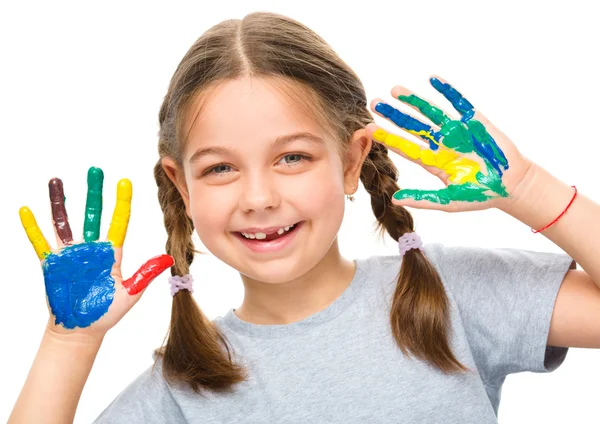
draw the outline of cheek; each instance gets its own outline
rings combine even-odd
[[[306,218],[327,218],[338,219],[343,215],[344,201],[344,188],[342,172],[337,170],[336,167],[329,164],[330,165],[321,167],[313,172],[307,173],[305,178],[295,178],[296,182],[292,187],[288,187],[288,198],[294,198],[293,203],[303,210],[301,211]]]
[[[226,189],[224,185],[220,187],[210,189],[198,187],[196,190],[191,190],[190,208],[195,230],[200,238],[204,240],[209,240],[210,236],[218,231],[222,232],[228,225],[228,220],[231,214],[232,207],[236,207],[232,203],[236,196]]]

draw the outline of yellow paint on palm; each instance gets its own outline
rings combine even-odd
[[[132,188],[132,184],[130,180],[126,179],[121,179],[117,185],[117,199],[108,234],[108,240],[116,247],[121,247],[124,243],[130,217],[131,210]]]
[[[24,206],[19,210],[19,214],[22,225],[39,259],[43,260],[47,255],[51,253],[51,249],[40,229],[31,210],[28,207]]]
[[[404,153],[413,160],[420,159],[424,165],[433,166],[444,171],[449,175],[449,179],[452,183],[461,184],[468,182],[479,184],[476,178],[477,173],[481,170],[477,162],[464,157],[460,157],[460,154],[441,145],[439,150],[435,151],[428,149],[422,149],[419,145],[394,134],[391,134],[380,128],[373,133],[373,139],[395,149],[399,150]]]

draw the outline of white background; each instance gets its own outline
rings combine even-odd
[[[105,171],[105,211],[102,228],[105,234],[114,203],[114,186],[121,177],[131,178],[134,186],[133,211],[125,250],[124,275],[130,275],[146,259],[163,251],[166,237],[151,171],[157,158],[157,113],[172,74],[184,53],[200,34],[223,19],[240,18],[251,11],[264,10],[283,13],[308,25],[330,43],[363,80],[369,97],[390,98],[389,89],[400,83],[439,103],[445,104],[427,82],[433,72],[449,80],[481,111],[514,140],[523,153],[594,200],[600,201],[600,189],[597,184],[599,91],[598,43],[600,32],[594,2],[434,2],[397,0],[390,2],[291,2],[243,1],[137,3],[105,1],[97,5],[74,2],[6,2],[0,8],[1,221],[2,225],[0,319],[1,339],[0,420],[7,420],[37,351],[47,315],[42,274],[33,251],[21,227],[17,211],[23,204],[31,207],[48,239],[53,239],[46,181],[57,175],[64,181],[72,229],[82,228],[86,170],[93,164]],[[139,304],[107,335],[80,401],[75,422],[91,422],[127,384],[151,364],[151,351],[162,343],[170,316],[171,299],[165,274],[155,281]],[[552,374],[523,373],[507,377],[500,408],[500,423],[563,422],[592,423],[598,420],[597,407],[600,354],[593,350],[571,349],[565,363]],[[560,248],[541,235],[533,235],[527,226],[496,210],[456,214],[411,209],[424,242],[517,248],[560,252]],[[210,319],[240,305],[243,295],[239,274],[210,255],[198,256],[191,269],[196,279],[195,297]],[[343,255],[353,258],[396,253],[396,247],[389,237],[381,244],[373,234],[374,220],[366,192],[361,188],[354,203],[349,203],[339,238]],[[441,188],[441,183],[418,166],[394,156],[401,173],[399,183],[403,188]]]

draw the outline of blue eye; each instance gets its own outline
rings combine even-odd
[[[310,161],[311,158],[305,155],[300,154],[296,153],[291,153],[293,154],[288,154],[283,157],[282,159],[284,159],[290,157],[296,157],[301,159],[294,161],[292,161],[291,164],[296,164],[301,162],[305,160]],[[290,162],[287,163],[290,164]]]
[[[304,161],[309,161],[313,160],[309,156],[297,153],[287,154],[281,158],[284,160],[287,158],[296,158],[296,160],[289,161],[285,161],[284,165],[285,164],[289,166],[294,166]],[[219,164],[209,169],[208,169],[204,175],[208,176],[212,174],[221,175],[225,174],[230,170],[231,166],[226,164]]]
[[[230,168],[230,166],[225,164],[220,164],[210,169],[208,173],[213,173],[213,171],[220,169],[222,170],[224,168]],[[216,174],[221,174],[224,172],[214,172]]]

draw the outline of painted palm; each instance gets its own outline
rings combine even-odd
[[[495,139],[501,137],[504,144],[517,160],[517,172],[526,169],[526,161],[507,138],[493,127],[473,106],[466,98],[449,84],[435,77],[430,79],[431,85],[448,100],[460,115],[460,119],[452,119],[442,109],[401,87],[396,87],[391,91],[397,99],[418,111],[434,125],[425,123],[381,101],[376,101],[374,111],[407,132],[424,140],[430,144],[428,148],[388,132],[381,128],[374,129],[372,133],[373,139],[384,144],[413,161],[419,160],[422,165],[437,175],[446,183],[447,187],[437,190],[403,189],[394,194],[394,199],[399,200],[411,199],[415,201],[423,200],[440,205],[447,205],[453,202],[485,202],[492,199],[509,197],[510,193],[503,178],[509,167],[507,156]],[[474,160],[473,155],[479,157],[481,161]],[[432,170],[441,170],[441,174]]]
[[[132,192],[131,182],[126,179],[119,181],[117,188],[117,199],[106,241],[98,241],[102,211],[102,198],[103,174],[99,168],[92,167],[88,172],[88,189],[82,242],[73,244],[73,239],[66,211],[62,180],[55,178],[49,182],[49,191],[54,225],[58,247],[57,251],[52,251],[29,208],[23,206],[19,212],[22,224],[42,264],[48,304],[54,318],[54,325],[70,329],[88,327],[108,314],[101,326],[101,330],[108,330],[139,298],[138,294],[158,275],[173,264],[173,258],[168,255],[160,255],[147,261],[130,279],[122,280],[120,270],[122,251],[130,216]],[[108,312],[113,304],[112,313]]]

